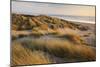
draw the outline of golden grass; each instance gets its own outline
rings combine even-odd
[[[26,16],[16,15],[17,14],[13,15],[13,18],[12,23],[13,21],[12,30],[12,61],[12,65],[19,65],[36,64],[41,64],[56,63],[60,63],[56,60],[61,60],[63,64],[63,62],[68,62],[87,61],[92,61],[96,60],[96,52],[95,47],[90,46],[85,44],[85,43],[78,34],[77,31],[78,29],[82,28],[82,30],[86,30],[88,28],[82,27],[78,28],[79,26],[79,25],[71,23],[70,22],[59,19],[46,16],[29,16],[31,17]],[[45,39],[41,38],[40,39],[38,38],[45,35],[49,35],[49,34],[54,36],[54,38],[50,39],[48,39],[49,37]],[[33,38],[37,37],[35,38],[37,39],[27,38],[28,37],[32,37],[30,36],[34,36]],[[52,24],[51,25],[49,28],[48,23]],[[21,37],[26,37],[26,39],[24,39]],[[31,30],[31,32],[29,31],[26,30]],[[21,38],[23,39],[21,41],[20,37]],[[28,18],[29,18],[31,19],[28,20]],[[19,39],[17,39],[18,37]],[[27,23],[26,21],[27,20]]]
[[[30,41],[29,42],[27,40],[28,43],[25,43],[26,42],[23,43],[22,44],[30,49],[33,49],[31,50],[36,49],[41,50],[49,52],[49,53],[59,57],[63,57],[67,56],[71,57],[69,56],[73,57],[71,56],[75,57],[79,56],[83,58],[86,58],[88,60],[94,60],[95,58],[95,49],[89,46],[84,45],[80,45],[76,44],[78,45],[68,42],[70,41],[64,40],[55,39],[57,40],[54,39],[48,40],[39,39],[34,40]],[[27,44],[30,42],[30,44],[29,45]]]
[[[56,37],[65,39],[75,44],[79,44],[77,45],[82,44],[84,43],[85,46],[85,42],[84,41],[80,35],[77,35],[79,34],[74,31],[70,32],[67,31],[66,33],[64,32],[63,34],[63,30],[62,32],[57,32],[56,36],[55,34]]]
[[[75,61],[94,61],[96,58],[95,48],[94,48],[90,46],[82,45],[74,44],[66,40],[54,39],[47,40],[43,39],[36,39],[32,40],[27,39],[20,41],[14,41],[12,45],[13,45],[13,55],[12,60],[13,58],[13,64],[22,64],[20,65],[25,64],[44,64],[53,63],[57,63],[57,60],[56,62],[54,58],[53,61],[49,59],[53,59],[49,57],[45,55],[44,56],[44,52],[50,54],[48,55],[52,55],[56,57],[62,58],[62,60],[66,61],[66,62],[71,59]],[[19,44],[19,45],[16,44],[20,43]]]
[[[77,34],[73,33],[68,33],[64,35],[61,35],[66,38],[70,41],[74,43],[75,44],[83,44],[84,42],[82,38],[80,38],[82,37]],[[84,43],[84,45],[85,45],[85,44]]]
[[[52,60],[48,58],[50,57],[44,53],[45,52],[37,51],[33,51],[33,52],[28,49],[23,47],[24,46],[19,45],[21,44],[17,42],[18,43],[13,43],[12,50],[12,65],[20,65],[33,64],[45,64],[53,62],[54,61],[50,61]]]

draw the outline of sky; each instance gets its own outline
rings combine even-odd
[[[89,6],[85,5],[78,5],[66,4],[48,3],[34,2],[28,2],[16,1],[12,1],[12,13],[18,13],[23,14],[36,15],[40,14],[51,15],[49,16],[54,15],[60,15],[64,16],[62,15],[67,16],[76,16],[73,18],[68,17],[66,18],[70,20],[87,21],[93,23],[95,23],[95,6],[91,5],[93,6],[87,5]],[[78,18],[78,16],[81,16],[81,18]],[[64,17],[59,17],[62,18]],[[66,19],[65,17],[64,19]],[[87,17],[89,18],[86,18]]]
[[[95,16],[95,6],[90,6],[76,5],[61,4],[46,3],[42,3],[30,2],[17,2],[19,1],[15,2],[13,0],[12,5],[12,12],[19,13],[28,13],[35,14],[33,13],[46,14],[51,14],[62,15],[66,15],[81,16]]]

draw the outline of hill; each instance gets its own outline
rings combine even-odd
[[[44,15],[37,15],[39,16],[32,15],[14,14],[12,14],[11,30],[12,42],[12,64],[14,65],[18,65],[35,64],[40,64],[57,63],[74,62],[92,61],[95,61],[96,59],[96,53],[95,36],[95,24],[83,23],[79,22],[75,22],[62,19],[55,17],[48,16]],[[28,60],[27,61],[27,62],[24,61]]]
[[[17,14],[12,14],[12,19],[13,17],[12,22],[13,22],[12,25],[13,23],[12,29],[20,30],[24,30],[28,29],[26,30],[32,29],[36,27],[41,27],[39,28],[46,27],[42,29],[46,29],[49,28],[52,29],[65,28],[65,27],[73,29],[85,30],[89,29],[87,28],[89,27],[81,26],[78,24],[73,23],[69,21],[61,19],[54,17],[52,17],[44,15],[35,16],[31,15],[33,16],[29,15],[25,15]]]

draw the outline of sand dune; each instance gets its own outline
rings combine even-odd
[[[12,65],[19,65],[34,64],[38,64],[59,63],[72,62],[95,61],[96,59],[96,53],[95,36],[95,26],[94,24],[84,23],[75,22],[69,21],[63,19],[55,18],[57,17],[52,17],[44,15],[35,16],[31,15],[16,14],[12,14],[12,26],[11,30],[12,40]],[[26,61],[27,59],[27,62],[23,62]]]

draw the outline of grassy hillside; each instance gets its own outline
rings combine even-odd
[[[73,22],[69,21],[54,17],[52,17],[44,15],[37,15],[39,16],[32,15],[14,14],[12,14],[12,25],[11,29],[12,41],[12,65],[18,65],[35,64],[46,64],[57,63],[74,62],[92,61],[95,61],[96,59],[96,55],[95,38],[95,25],[91,24],[87,24],[83,23]]]
[[[89,28],[87,27],[81,26],[78,24],[73,23],[62,19],[57,18],[44,15],[35,16],[27,15],[16,14],[12,14],[12,19],[13,17],[12,22],[13,22],[12,25],[12,29],[15,30],[31,30],[35,28],[39,28],[43,30],[47,30],[48,28],[52,29],[65,28],[65,27],[73,29],[86,30]]]

